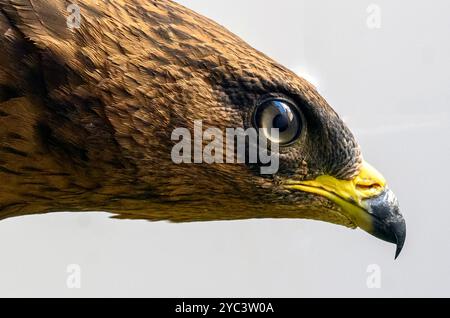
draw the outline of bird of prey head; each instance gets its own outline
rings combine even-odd
[[[397,256],[405,241],[405,223],[399,212],[397,201],[381,174],[364,161],[355,138],[339,117],[311,84],[248,45],[239,38],[210,20],[169,0],[77,0],[0,0],[0,218],[63,211],[109,211],[119,218],[165,220],[177,222],[263,218],[309,218],[362,229],[384,240],[397,244]],[[270,142],[278,145],[279,168],[275,174],[264,175],[250,163],[222,164],[175,164],[170,156],[173,148],[172,131],[181,127],[191,130],[200,119],[205,129],[215,127],[223,131],[229,128],[279,128],[279,138]]]

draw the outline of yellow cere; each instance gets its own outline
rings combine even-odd
[[[347,212],[349,217],[361,228],[367,231],[371,231],[372,225],[371,219],[363,207],[362,200],[374,197],[382,193],[386,186],[386,181],[380,173],[367,162],[363,162],[362,166],[358,175],[353,180],[340,180],[328,175],[323,175],[318,177],[314,180],[306,181],[291,181],[287,183],[287,188],[315,194],[325,197],[329,199],[341,207],[344,212]]]

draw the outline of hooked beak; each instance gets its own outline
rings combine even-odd
[[[339,206],[342,210],[358,227],[380,239],[397,245],[395,258],[398,257],[403,247],[406,237],[406,225],[403,216],[400,214],[398,201],[395,195],[387,186],[384,177],[375,169],[367,163],[364,162],[358,175],[353,180],[340,180],[328,175],[320,176],[314,180],[306,181],[289,181],[287,188],[315,194],[322,196],[327,198]]]

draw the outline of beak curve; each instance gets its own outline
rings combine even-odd
[[[395,257],[397,259],[404,245],[406,237],[406,224],[404,219],[400,212],[398,201],[395,195],[387,186],[384,177],[375,169],[364,161],[358,175],[353,180],[340,180],[328,175],[319,176],[315,180],[303,181],[290,181],[286,184],[288,189],[298,190],[319,195],[327,198],[339,206],[344,214],[348,216],[358,227],[378,238],[397,245]]]
[[[398,201],[395,195],[390,189],[386,188],[379,196],[367,199],[363,201],[363,205],[368,213],[373,216],[372,223],[372,231],[370,233],[376,237],[386,241],[397,245],[395,259],[397,259],[404,245],[406,237],[406,224],[402,215],[400,214]]]

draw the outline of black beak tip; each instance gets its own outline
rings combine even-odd
[[[373,229],[369,232],[373,235],[385,241],[396,244],[395,260],[398,258],[404,246],[406,235],[406,224],[404,219],[399,210],[399,205],[397,199],[391,190],[386,189],[379,196],[366,200],[365,202],[368,212],[373,216]]]
[[[401,222],[397,223],[394,227],[394,230],[396,242],[396,249],[395,260],[398,258],[404,246],[404,245],[406,238],[406,225],[404,220],[402,218]]]
[[[402,248],[400,245],[397,245],[396,253],[395,256],[394,260],[398,260],[397,259],[399,256],[401,252]]]

